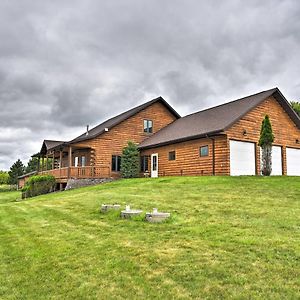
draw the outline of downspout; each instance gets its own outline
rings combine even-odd
[[[209,137],[207,134],[207,138],[209,138],[212,142],[212,152],[213,156],[212,157],[212,173],[214,177],[215,175],[215,138],[213,137]]]

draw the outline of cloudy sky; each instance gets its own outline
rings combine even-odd
[[[249,1],[149,0],[67,0],[30,1],[0,0],[0,169],[7,169],[18,158],[26,162],[30,155],[39,151],[43,139],[69,140],[82,133],[87,125],[93,126],[108,118],[133,106],[161,95],[182,115],[266,89],[278,86],[289,100],[300,100],[300,2],[296,0]]]

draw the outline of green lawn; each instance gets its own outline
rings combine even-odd
[[[178,177],[172,178],[121,180],[108,184],[42,196],[19,202],[13,202],[18,196],[17,192],[0,192],[0,299],[177,299],[202,298],[213,299],[219,298],[248,299],[300,299],[300,178],[286,177],[261,178],[201,177]],[[130,204],[134,208],[141,208],[148,211],[155,207],[172,213],[171,221],[161,224],[150,224],[139,220],[120,220],[115,213],[101,214],[98,209],[102,203]]]

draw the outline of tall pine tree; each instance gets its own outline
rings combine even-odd
[[[129,140],[128,144],[123,150],[121,162],[121,174],[123,178],[131,178],[138,177],[139,175],[139,151],[137,147],[137,145],[130,141]]]
[[[272,169],[272,144],[274,140],[274,137],[271,123],[268,115],[267,114],[262,122],[262,123],[259,142],[259,145],[262,149],[261,169],[263,176],[267,176],[271,175]]]
[[[12,184],[17,184],[18,180],[18,177],[24,174],[25,167],[20,159],[19,159],[10,167],[9,176],[9,183]]]

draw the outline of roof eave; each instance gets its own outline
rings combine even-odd
[[[223,135],[225,134],[222,128],[221,130],[217,130],[205,133],[187,137],[182,138],[168,141],[150,145],[144,146],[139,146],[137,147],[141,150],[145,150],[148,149],[155,148],[168,145],[175,144],[187,141],[198,139],[200,138],[211,137],[219,135]]]

